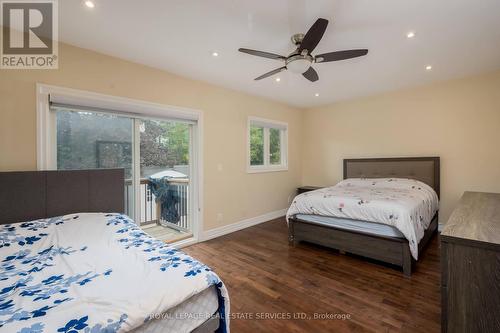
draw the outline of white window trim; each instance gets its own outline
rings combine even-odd
[[[271,172],[288,171],[288,123],[274,120],[250,116],[247,122],[247,138],[246,142],[247,156],[247,173],[256,173]],[[252,166],[250,163],[250,133],[251,125],[255,123],[264,127],[264,165],[260,166]],[[281,154],[281,165],[271,165],[269,162],[269,128],[281,129],[281,144],[280,148]]]
[[[203,195],[204,191],[203,186],[204,182],[203,175],[203,141],[204,120],[202,111],[191,109],[114,96],[101,94],[93,92],[37,83],[36,87],[37,93],[37,170],[56,170],[55,151],[55,117],[50,110],[50,98],[56,97],[58,101],[70,104],[110,110],[123,110],[122,114],[138,117],[153,117],[158,119],[190,121],[194,122],[192,134],[193,150],[191,154],[193,170],[192,174],[191,185],[195,190],[191,191],[193,207],[192,209],[193,237],[173,244],[178,247],[187,246],[201,241],[201,237],[203,233],[203,220],[204,204]]]

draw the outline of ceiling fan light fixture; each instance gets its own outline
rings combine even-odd
[[[286,65],[287,69],[293,72],[294,73],[301,74],[307,71],[313,62],[308,57],[302,58],[304,57],[296,57],[298,58],[293,58],[288,61]]]

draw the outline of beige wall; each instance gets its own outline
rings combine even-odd
[[[204,112],[204,174],[205,230],[285,208],[288,204],[287,199],[301,180],[301,111],[282,104],[176,76],[162,71],[60,43],[60,69],[34,71],[0,70],[0,170],[36,170],[36,124],[35,83],[42,83],[90,91],[171,105],[198,109]],[[289,172],[246,174],[246,128],[249,115],[289,122]],[[216,222],[217,213],[223,213],[223,223]],[[218,171],[217,164],[222,164],[222,171]]]
[[[500,71],[486,75],[457,80],[351,101],[342,102],[324,107],[304,111],[303,158],[303,172],[302,183],[310,185],[324,185],[333,184],[342,178],[342,158],[408,156],[441,156],[441,223],[446,221],[464,190],[489,191],[500,192]]]

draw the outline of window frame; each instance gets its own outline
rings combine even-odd
[[[247,151],[247,173],[256,173],[269,172],[288,171],[288,123],[274,120],[250,116],[247,122],[247,129],[246,133],[247,137],[246,147]],[[263,165],[251,165],[251,146],[250,133],[252,125],[254,126],[263,127],[264,131],[264,137],[263,141],[264,147],[263,151],[264,157],[264,161]],[[280,130],[280,144],[281,164],[270,164],[270,130],[271,128]]]

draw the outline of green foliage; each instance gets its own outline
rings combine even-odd
[[[270,128],[269,130],[270,150],[270,164],[277,165],[281,164],[281,131],[278,129]]]
[[[175,165],[185,165],[189,163],[189,125],[181,123],[151,120],[144,120],[142,124],[144,131],[141,130],[140,142],[141,156],[141,167],[153,167],[157,166],[172,167]]]
[[[261,127],[250,126],[250,165],[264,165],[264,129]]]

